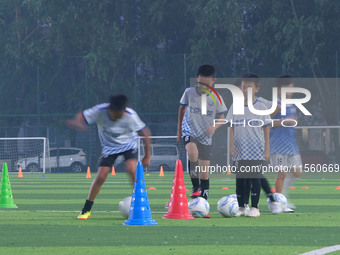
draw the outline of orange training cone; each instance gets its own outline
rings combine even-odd
[[[160,172],[159,176],[164,176],[163,166],[160,167]]]
[[[23,178],[23,175],[21,166],[19,166],[19,169],[18,178]]]
[[[112,166],[112,171],[111,175],[116,175],[114,166]]]
[[[336,190],[340,190],[340,186],[339,185],[336,189]]]
[[[163,218],[172,219],[194,219],[190,213],[189,214],[189,210],[185,187],[183,175],[183,168],[182,163],[180,160],[176,160],[176,165],[173,183],[170,200],[168,209],[168,213],[163,216]]]
[[[87,171],[86,178],[91,178],[90,166],[89,168],[88,166]]]

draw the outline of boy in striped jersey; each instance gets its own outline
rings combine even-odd
[[[102,149],[102,155],[99,160],[99,166],[97,174],[91,185],[88,197],[80,214],[77,219],[89,219],[91,214],[91,209],[95,199],[107,177],[114,163],[118,156],[123,155],[125,159],[126,170],[134,182],[137,160],[137,132],[144,136],[145,140],[145,155],[142,161],[144,166],[150,165],[150,131],[140,119],[136,112],[127,106],[128,100],[125,95],[116,95],[110,97],[109,103],[100,104],[79,113],[72,119],[67,122],[69,126],[79,130],[86,130],[88,125],[96,123],[98,128],[98,133]]]

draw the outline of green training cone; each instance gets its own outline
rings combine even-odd
[[[17,208],[17,207],[14,203],[9,178],[8,174],[8,170],[7,163],[3,163],[3,167],[1,183],[0,200],[0,208]]]

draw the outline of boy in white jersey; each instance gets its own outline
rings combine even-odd
[[[256,217],[260,216],[258,206],[261,188],[261,182],[260,180],[262,172],[261,170],[264,160],[268,161],[270,156],[269,151],[269,133],[271,120],[269,115],[257,115],[251,112],[248,107],[249,104],[253,104],[254,108],[258,110],[266,110],[267,108],[264,103],[261,102],[256,99],[255,95],[259,90],[259,77],[254,74],[247,74],[242,76],[241,81],[241,88],[244,95],[244,115],[233,115],[233,104],[230,108],[226,119],[231,125],[230,130],[230,139],[229,143],[231,155],[235,158],[238,170],[236,174],[236,192],[239,205],[239,211],[237,216],[245,215],[251,217]],[[247,213],[245,210],[245,200],[247,196],[246,192],[249,192],[251,189],[251,209]],[[248,88],[252,88],[252,93],[248,102]]]
[[[275,190],[279,193],[283,193],[287,196],[288,187],[292,185],[295,180],[300,177],[302,170],[302,162],[295,135],[295,131],[294,127],[286,127],[290,125],[294,126],[297,120],[296,109],[296,105],[287,105],[286,111],[286,115],[282,115],[280,110],[272,119],[280,121],[273,121],[274,125],[270,132],[270,164],[275,167],[289,167],[291,172],[287,173],[283,171],[278,172],[275,184]],[[276,87],[278,87],[278,105],[281,105],[281,89],[284,87],[294,87],[292,76],[287,75],[276,78]],[[285,212],[294,212],[294,205],[290,204],[288,208],[285,209]],[[272,102],[268,101],[264,101],[268,107],[271,107]],[[294,93],[287,93],[286,98],[291,98]],[[285,127],[281,126],[282,120],[285,120]]]
[[[150,162],[150,131],[140,119],[136,112],[127,106],[128,100],[125,95],[117,95],[109,97],[111,102],[97,105],[78,114],[72,119],[67,122],[70,126],[79,130],[86,130],[88,125],[96,123],[98,128],[98,133],[102,149],[102,155],[99,160],[99,166],[97,174],[91,185],[88,197],[80,214],[77,219],[89,219],[91,214],[91,209],[95,199],[107,177],[114,163],[118,156],[123,155],[125,159],[126,170],[131,177],[132,181],[134,181],[137,162],[137,132],[144,136],[145,140],[145,155],[142,161],[144,166],[148,166]]]
[[[188,88],[185,91],[180,101],[180,106],[179,110],[177,136],[179,142],[182,136],[183,138],[188,157],[191,180],[193,185],[191,196],[193,198],[200,196],[208,200],[209,184],[209,172],[206,170],[210,164],[212,143],[212,137],[219,125],[214,126],[214,120],[216,116],[220,119],[225,119],[224,113],[228,111],[223,100],[212,87],[216,80],[215,75],[215,68],[210,65],[201,65],[197,71],[197,86]],[[206,97],[206,114],[204,115],[202,111],[202,97]],[[197,177],[197,170],[196,165],[200,170]]]

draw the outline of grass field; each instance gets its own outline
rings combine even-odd
[[[12,190],[18,209],[0,209],[0,254],[298,254],[324,247],[340,244],[340,190],[335,189],[340,183],[339,179],[320,179],[314,178],[302,179],[295,185],[296,189],[291,191],[291,201],[298,206],[296,214],[272,215],[267,208],[265,196],[261,195],[260,206],[261,218],[222,218],[216,211],[217,201],[224,195],[234,193],[235,183],[233,176],[221,175],[212,177],[209,200],[211,219],[180,220],[161,219],[166,212],[164,205],[170,197],[173,173],[165,173],[165,177],[159,177],[157,173],[152,173],[145,178],[147,188],[154,187],[158,190],[149,190],[148,194],[153,217],[159,224],[155,226],[123,226],[124,220],[118,212],[118,204],[124,197],[131,196],[132,188],[125,174],[110,175],[97,198],[93,207],[91,220],[83,221],[77,220],[76,217],[83,205],[92,179],[86,179],[84,174],[45,174],[45,178],[38,174],[24,174],[24,178],[19,178],[15,175],[10,175]],[[185,175],[187,188],[190,188],[188,176]],[[310,189],[301,189],[307,185]],[[230,190],[221,190],[226,186]]]

